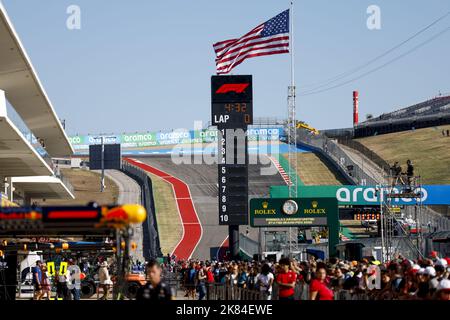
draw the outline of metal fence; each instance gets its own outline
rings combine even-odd
[[[373,300],[375,296],[376,290],[372,291],[360,290],[355,290],[333,289],[334,296],[334,300]],[[305,282],[301,282],[296,285],[295,289],[294,300],[310,300],[309,294],[310,296],[309,285]],[[278,290],[278,286],[275,282],[273,286],[272,296],[272,300],[279,300]]]
[[[279,300],[279,288],[276,282],[274,282],[270,295],[257,289],[249,289],[236,286],[232,286],[228,283],[204,283],[205,295],[203,300],[240,301],[238,300],[253,301]],[[184,285],[180,279],[178,274],[171,273],[165,275],[164,280],[174,291],[176,299],[187,299],[196,300],[199,298],[198,293],[198,285],[192,285],[188,286]],[[352,290],[334,289],[334,300],[373,300],[376,296],[377,290]],[[299,282],[295,288],[294,300],[309,300],[309,285],[305,282]]]
[[[349,147],[359,152],[365,156],[381,168],[387,174],[391,173],[390,172],[390,165],[383,159],[377,154],[368,148],[358,141],[354,140],[350,137],[338,137],[337,140],[339,143]]]
[[[376,185],[377,181],[363,170],[362,170],[358,164],[351,159],[339,145],[336,141],[328,138],[324,134],[314,135],[304,130],[298,130],[297,135],[297,144],[306,148],[309,148],[319,153],[329,160],[344,177],[350,182],[355,185]]]
[[[134,166],[124,160],[122,163],[122,171],[136,181],[141,186],[141,191],[142,203],[147,212],[147,218],[143,223],[143,256],[147,261],[162,256],[156,216],[153,195],[152,182],[147,173],[139,168]]]
[[[69,179],[65,176],[64,176],[62,172],[60,172],[56,174],[56,177],[58,177],[71,193],[74,194],[74,188],[72,184],[70,183]]]
[[[216,282],[212,283],[207,283],[201,284],[204,286],[205,294],[204,299],[207,300],[267,300],[268,296],[264,293],[257,290],[252,290],[236,286],[232,286],[228,283],[223,283]],[[198,299],[197,293],[199,292],[199,285],[197,284],[188,285],[184,284],[178,273],[169,273],[164,276],[165,283],[170,286],[175,293],[176,298],[185,298]]]

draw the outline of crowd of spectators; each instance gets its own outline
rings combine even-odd
[[[236,262],[200,261],[196,260],[182,261],[171,260],[165,264],[166,273],[177,274],[185,291],[185,298],[204,300],[209,286],[220,284],[250,290],[256,290],[264,294],[267,299],[292,300],[332,300],[339,299],[394,300],[416,299],[421,300],[450,300],[450,270],[449,266],[450,258],[440,258],[435,255],[429,258],[415,261],[400,257],[386,263],[381,263],[375,260],[348,261],[334,258],[324,261],[318,260],[312,257],[307,261],[298,261],[294,259],[282,258],[276,263],[266,261],[262,262]]]

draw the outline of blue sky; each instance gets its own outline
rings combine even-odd
[[[191,128],[195,120],[209,121],[210,117],[210,76],[215,73],[213,43],[242,35],[260,23],[274,16],[289,7],[289,0],[190,0],[155,1],[151,0],[39,0],[2,0],[60,117],[66,119],[68,133],[114,133],[177,128]],[[404,40],[450,10],[450,0],[301,0],[297,0],[295,10],[295,55],[297,93],[301,94],[303,85],[320,82],[360,65]],[[441,93],[450,93],[450,31],[443,36],[383,69],[355,82],[317,95],[297,97],[298,118],[320,129],[352,126],[352,90],[360,90],[360,119],[368,113],[376,115],[418,102]],[[287,87],[289,83],[289,55],[277,55],[247,60],[234,70],[233,74],[254,74],[254,116],[285,117]],[[372,67],[376,66],[404,52],[449,26],[450,16],[440,23]],[[81,7],[81,30],[66,29],[67,7],[73,4]],[[381,30],[369,30],[366,25],[368,5],[377,4],[381,10]]]

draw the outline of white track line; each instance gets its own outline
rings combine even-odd
[[[285,171],[284,169],[279,162],[275,158],[268,156],[269,158],[275,166],[282,177],[286,184],[286,185],[290,186],[293,184],[289,176]]]

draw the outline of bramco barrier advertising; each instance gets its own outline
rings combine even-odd
[[[299,186],[298,193],[301,198],[314,197],[336,197],[340,205],[376,205],[380,203],[379,194],[375,186],[355,186],[348,185],[344,186]],[[393,198],[392,203],[396,205],[414,205],[420,202],[424,205],[450,205],[450,185],[424,185],[413,191],[421,195],[421,199],[401,198]],[[286,186],[272,186],[270,192],[272,198],[282,198],[288,196],[288,190]],[[391,190],[383,188],[381,195],[382,195],[382,201]],[[399,193],[398,189],[394,188],[393,193]]]
[[[100,137],[104,137],[105,144],[116,143],[121,143],[122,149],[133,148],[142,148],[156,146],[162,146],[182,144],[207,143],[212,143],[216,141],[217,137],[217,130],[213,129],[207,129],[203,130],[179,130],[167,132],[151,132],[131,133],[104,135],[80,135],[70,136],[69,140],[76,151],[89,149],[89,145],[100,143]],[[269,128],[249,128],[247,132],[249,141],[275,141],[285,134],[283,127],[271,127]]]

